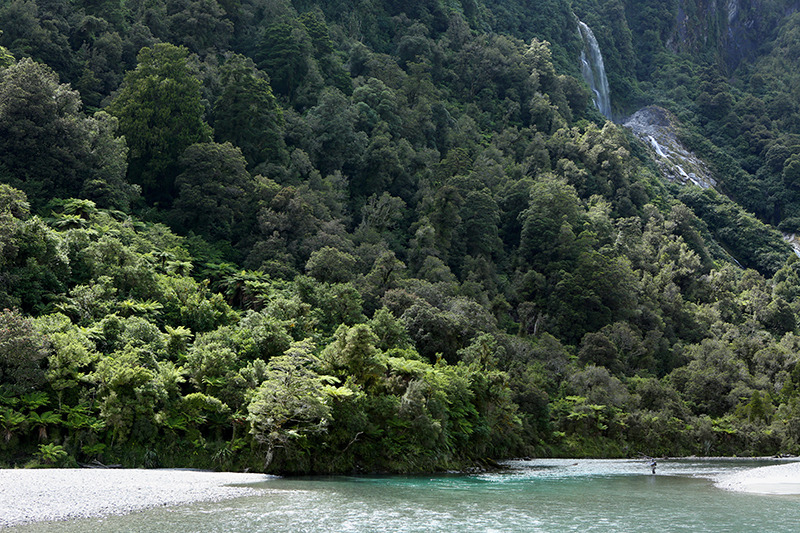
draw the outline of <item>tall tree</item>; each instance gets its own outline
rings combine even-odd
[[[24,191],[32,203],[37,206],[54,197],[76,197],[86,193],[99,201],[103,206],[126,207],[129,200],[135,193],[124,181],[125,142],[116,137],[116,123],[104,114],[89,118],[82,112],[80,95],[65,84],[60,84],[57,75],[48,67],[26,58],[0,72],[0,179]],[[102,188],[98,185],[95,181],[103,181]]]
[[[255,221],[255,211],[252,200],[255,184],[245,167],[245,162],[240,150],[229,143],[200,143],[188,147],[180,160],[183,171],[176,179],[177,198],[175,202],[173,214],[177,222],[188,230],[193,230],[211,239],[221,239],[238,241],[247,230]]]
[[[272,85],[277,93],[293,101],[299,88],[309,77],[311,69],[315,67],[313,56],[313,46],[305,28],[301,25],[294,26],[285,22],[277,22],[267,27],[264,32],[258,51],[255,56],[259,68],[267,72],[272,80]]]
[[[360,160],[368,142],[366,134],[356,131],[357,111],[346,96],[336,89],[326,89],[319,97],[320,104],[308,111],[308,123],[313,135],[309,142],[309,153],[317,167],[324,175],[340,170],[347,174],[360,164]]]
[[[0,312],[0,384],[19,394],[35,390],[43,384],[45,375],[41,365],[47,354],[47,345],[45,337],[38,334],[34,330],[29,319],[24,318],[19,312],[6,309]]]
[[[171,35],[171,41],[185,45],[193,52],[200,54],[227,47],[228,41],[233,31],[233,23],[225,18],[227,14],[216,0],[169,0],[167,4],[167,22]]]
[[[192,73],[187,62],[188,52],[185,48],[163,43],[139,51],[137,67],[128,73],[119,92],[108,107],[108,112],[119,118],[121,132],[125,135],[130,149],[128,175],[130,181],[141,185],[145,197],[149,202],[170,205],[175,197],[175,176],[179,173],[178,160],[186,148],[192,144],[210,141],[211,129],[204,120],[200,89],[202,85]]]
[[[234,55],[226,61],[221,70],[222,91],[214,105],[214,124],[215,136],[218,142],[228,141],[241,148],[243,154],[251,168],[265,162],[284,163],[287,159],[286,147],[283,138],[284,121],[282,112],[275,99],[267,76],[256,68],[251,59],[238,55]]]

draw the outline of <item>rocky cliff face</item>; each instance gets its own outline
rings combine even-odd
[[[703,188],[712,188],[717,184],[706,164],[695,154],[684,147],[677,137],[678,122],[676,117],[667,110],[657,106],[649,106],[636,112],[624,122],[624,126],[630,128],[636,136],[651,148],[651,155],[666,179],[683,184],[693,184]]]
[[[733,71],[742,61],[754,56],[760,47],[772,36],[782,18],[800,10],[800,0],[679,0],[675,14],[676,19],[673,33],[667,40],[667,46],[677,53],[710,54]]]

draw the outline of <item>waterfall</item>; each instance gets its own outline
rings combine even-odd
[[[595,105],[598,109],[606,118],[611,119],[611,109],[608,82],[606,76],[603,60],[598,43],[591,29],[583,21],[578,20],[578,29],[584,44],[584,48],[580,54],[582,76],[590,87],[593,93],[593,100]]]

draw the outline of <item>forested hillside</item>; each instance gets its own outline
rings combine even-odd
[[[426,0],[415,2],[381,0],[4,0],[0,10],[0,466],[67,465],[92,462],[285,472],[413,472],[466,468],[513,456],[755,455],[800,452],[800,260],[781,236],[800,231],[799,1],[770,0],[709,3],[692,0]],[[671,182],[654,159],[659,151],[619,124],[639,108],[656,105],[674,118],[671,132],[709,168],[714,189]],[[604,58],[612,122],[599,112],[580,65],[586,46],[579,20],[591,28]]]

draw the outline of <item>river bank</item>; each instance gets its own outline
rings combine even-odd
[[[259,474],[225,473],[185,470],[71,469],[0,469],[0,528],[40,521],[51,521],[125,514],[149,508],[205,501],[216,501],[253,494],[258,492],[245,485],[268,480],[270,476]]]
[[[48,522],[124,515],[149,509],[177,506],[184,504],[237,499],[233,506],[239,505],[250,510],[249,520],[257,521],[268,515],[270,521],[288,521],[284,530],[276,525],[276,531],[291,530],[292,520],[314,520],[297,516],[295,497],[301,501],[315,496],[313,491],[306,493],[306,487],[318,483],[323,492],[338,486],[345,491],[322,499],[330,506],[345,494],[357,493],[360,487],[374,483],[376,490],[398,485],[398,489],[419,484],[445,489],[451,485],[478,490],[484,487],[520,483],[520,489],[536,492],[534,501],[553,491],[590,490],[578,488],[584,483],[591,484],[603,479],[633,486],[638,497],[658,487],[667,489],[699,478],[711,481],[713,485],[728,492],[792,495],[800,495],[800,463],[797,459],[753,458],[675,458],[658,460],[657,476],[650,475],[649,462],[644,460],[550,459],[508,461],[498,472],[467,475],[415,476],[335,476],[320,482],[310,478],[282,478],[261,474],[223,473],[187,470],[51,469],[32,470],[20,469],[0,470],[0,529],[36,522]],[[363,509],[365,524],[375,510],[364,505],[372,496],[369,490],[367,495],[360,495],[356,504],[350,503],[334,506],[329,512],[343,514],[348,522],[355,506]],[[470,497],[466,491],[458,490],[450,496],[452,505],[461,508]],[[402,497],[414,499],[408,513],[417,513],[418,498],[426,499],[427,492],[412,491]],[[708,501],[714,503],[721,494],[708,484]],[[388,500],[374,504],[381,509],[401,505]],[[322,501],[308,501],[308,508],[316,508]],[[71,531],[85,526],[79,520]],[[43,531],[55,531],[43,523]],[[306,530],[313,530],[319,525],[315,522]],[[596,498],[605,497],[605,488]],[[152,531],[159,531],[157,522]],[[762,466],[777,461],[781,463]]]
[[[800,494],[800,462],[791,462],[791,463],[768,466],[751,469],[721,477],[717,483],[718,487],[728,490],[743,492],[766,494],[781,494],[785,495]]]

